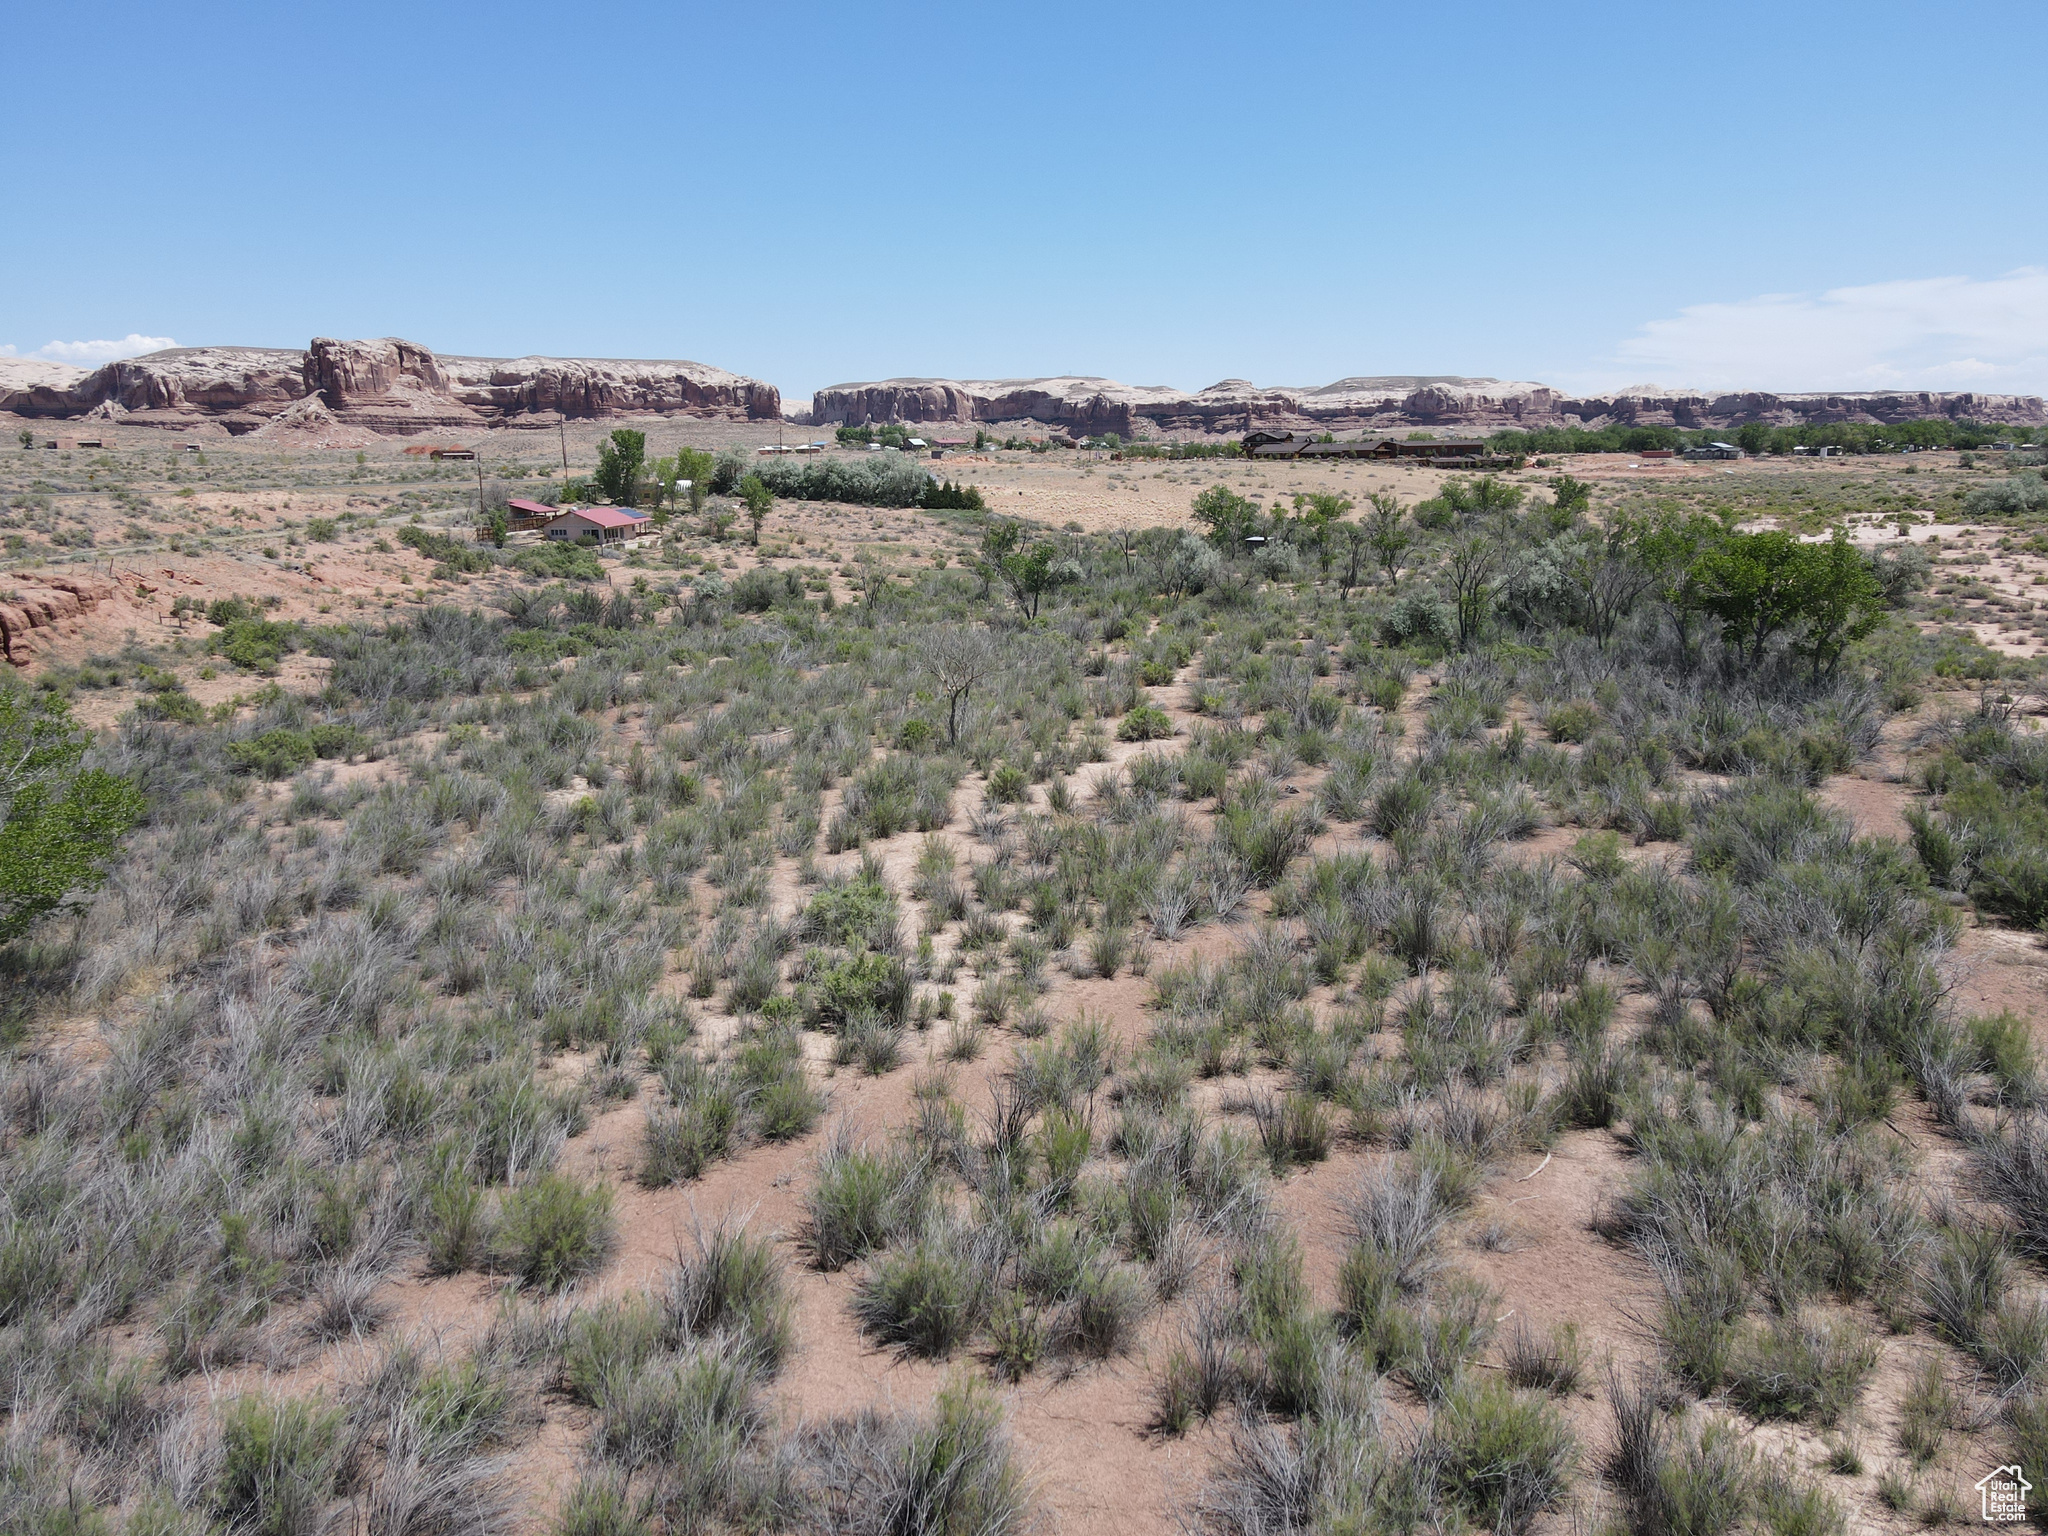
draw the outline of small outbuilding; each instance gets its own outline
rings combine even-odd
[[[1735,460],[1743,457],[1742,449],[1734,445],[1718,441],[1714,441],[1702,446],[1685,449],[1684,457],[1690,461]]]

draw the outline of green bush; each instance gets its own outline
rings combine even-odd
[[[1163,710],[1148,704],[1141,704],[1126,713],[1119,724],[1117,735],[1119,740],[1128,742],[1147,741],[1172,738],[1174,731],[1172,721]]]
[[[551,541],[516,552],[507,563],[530,577],[542,580],[600,581],[605,575],[604,567],[597,555],[587,548],[564,541]]]
[[[1539,1396],[1515,1392],[1498,1381],[1488,1380],[1453,1391],[1431,1419],[1429,1435],[1445,1490],[1479,1527],[1499,1532],[1525,1531],[1538,1514],[1559,1504],[1576,1459],[1576,1444],[1559,1411]]]
[[[1853,1322],[1779,1317],[1738,1345],[1729,1368],[1730,1394],[1734,1401],[1756,1417],[1804,1420],[1831,1428],[1851,1409],[1877,1359],[1877,1347]]]
[[[300,1401],[244,1396],[231,1401],[223,1416],[221,1460],[212,1495],[213,1510],[233,1529],[257,1536],[310,1536],[321,1528],[325,1502],[332,1492],[339,1465],[340,1412]]]
[[[695,1252],[679,1257],[663,1305],[671,1339],[725,1337],[765,1377],[778,1372],[793,1347],[793,1299],[788,1289],[782,1260],[772,1240],[750,1236],[742,1223],[724,1222],[695,1233]]]
[[[396,536],[400,542],[454,572],[466,574],[480,574],[491,570],[494,564],[492,556],[469,541],[460,541],[445,534],[433,532],[421,527],[408,526],[399,530]]]
[[[806,989],[809,1022],[818,1027],[842,1028],[855,1017],[871,1017],[897,1027],[907,1020],[914,988],[906,964],[897,956],[865,952],[833,963],[814,974]]]
[[[1543,717],[1544,726],[1554,740],[1572,743],[1584,743],[1602,724],[1600,709],[1590,701],[1576,700],[1552,706]]]
[[[370,740],[367,734],[357,727],[344,723],[323,723],[310,728],[306,734],[313,751],[317,757],[325,759],[345,758],[369,750]]]
[[[932,1229],[906,1250],[887,1252],[876,1259],[856,1289],[851,1309],[864,1331],[883,1343],[900,1345],[913,1354],[934,1359],[946,1357],[975,1334],[990,1304],[985,1281],[949,1229]]]
[[[511,1192],[505,1200],[497,1239],[507,1268],[525,1284],[553,1292],[601,1267],[608,1257],[615,1237],[610,1186],[599,1184],[586,1185],[566,1175],[550,1172]]]
[[[922,1203],[923,1171],[895,1157],[835,1140],[821,1152],[815,1179],[805,1198],[804,1242],[817,1268],[832,1271],[883,1247],[913,1220]]]
[[[277,672],[282,656],[299,648],[301,632],[297,623],[256,618],[237,618],[227,624],[211,641],[211,649],[233,664],[248,670],[269,674]]]
[[[1030,776],[1022,766],[1006,763],[995,766],[988,775],[986,792],[988,800],[997,804],[1013,804],[1022,802],[1028,793]]]
[[[285,778],[314,761],[319,754],[308,732],[282,728],[274,728],[246,740],[227,743],[223,751],[233,771],[253,774],[269,779]]]
[[[956,485],[949,481],[928,483],[922,499],[923,507],[930,510],[956,510],[985,511],[985,500],[978,488],[967,484]]]

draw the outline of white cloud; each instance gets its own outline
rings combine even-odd
[[[1654,376],[1701,389],[1751,388],[1782,391],[1922,388],[2034,393],[2048,391],[2048,267],[2023,267],[1994,278],[1945,277],[1876,283],[1811,294],[1769,294],[1735,302],[1692,305],[1671,318],[1651,321],[1614,349],[1609,378]]]
[[[109,362],[175,347],[177,343],[169,337],[151,337],[133,333],[118,340],[52,341],[26,354],[18,353],[13,345],[0,345],[0,357],[23,357],[36,360],[62,363],[91,368]]]

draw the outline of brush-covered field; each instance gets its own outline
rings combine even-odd
[[[1858,541],[1749,543],[1729,529],[1800,518],[1627,483],[1389,483],[1377,508],[1222,493],[1173,526],[1011,524],[993,515],[778,506],[758,548],[680,521],[659,548],[557,570],[453,541],[457,479],[350,491],[348,459],[325,497],[366,499],[347,525],[184,530],[254,577],[285,534],[358,551],[361,590],[267,604],[224,564],[179,624],[40,667],[11,698],[102,725],[85,763],[135,786],[137,814],[102,882],[7,946],[0,1096],[0,1529],[39,1533],[673,1536],[690,1533],[1605,1531],[1803,1536],[1976,1521],[1976,1481],[2004,1462],[2048,1470],[2047,762],[2031,620],[2032,513],[1960,526],[1973,476],[1900,537],[1895,505],[1829,503]]]

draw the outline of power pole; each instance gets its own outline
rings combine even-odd
[[[566,426],[565,421],[558,421],[558,430],[560,435],[561,453],[563,473],[565,480],[568,474],[568,462],[566,450]]]

